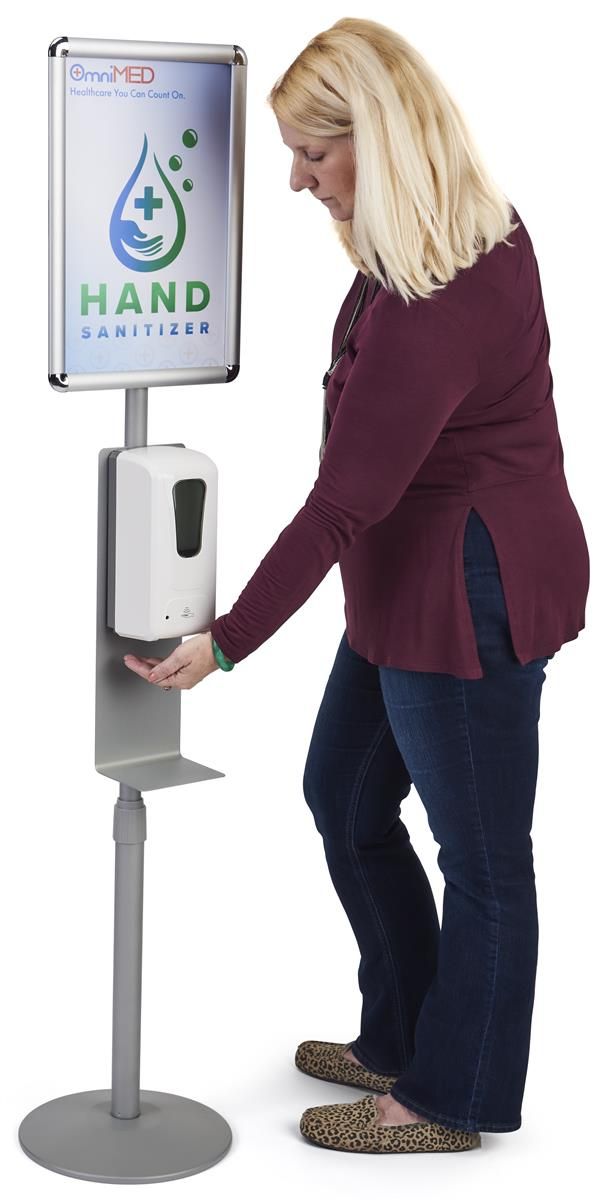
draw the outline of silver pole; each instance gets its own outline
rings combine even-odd
[[[112,1077],[112,1094],[111,1115],[122,1118],[131,1118],[140,1116],[140,1063],[144,845],[146,834],[146,809],[139,791],[122,784],[114,810],[115,870],[114,938]]]
[[[144,850],[146,835],[146,811],[141,792],[124,784],[120,784],[119,796],[114,809],[115,871],[112,1071],[111,1115],[129,1120],[140,1116],[140,1071]],[[125,447],[147,445],[148,389],[126,389],[125,400]]]
[[[135,389],[126,389],[125,396],[125,447],[143,446],[147,445],[148,388],[137,388]]]

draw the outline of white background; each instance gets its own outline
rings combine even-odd
[[[4,770],[2,904],[3,921],[2,1176],[10,1198],[91,1195],[95,1185],[44,1171],[21,1153],[17,1125],[32,1108],[58,1095],[110,1086],[114,846],[111,821],[117,787],[94,770],[94,682],[97,462],[98,448],[123,444],[123,394],[117,391],[58,396],[46,382],[46,59],[48,43],[58,35],[240,43],[249,57],[242,311],[241,374],[233,384],[159,389],[149,399],[149,441],[179,441],[210,454],[220,469],[218,614],[228,610],[270,546],[300,508],[316,478],[322,377],[328,364],[333,321],[355,273],[336,238],[325,206],[289,188],[290,158],[266,99],[272,84],[314,34],[344,15],[369,16],[397,29],[425,55],[462,107],[488,166],[523,217],[538,257],[552,343],[551,366],[567,479],[590,545],[593,572],[585,630],[550,663],[542,697],[540,771],[533,832],[540,919],[539,967],[522,1129],[510,1134],[483,1134],[483,1149],[473,1154],[384,1156],[329,1153],[307,1143],[298,1132],[299,1115],[310,1105],[357,1100],[363,1093],[306,1077],[293,1067],[294,1049],[303,1038],[350,1041],[359,1033],[358,947],[327,873],[321,841],[302,793],[302,774],[312,727],[345,622],[338,565],[288,623],[229,675],[218,671],[183,697],[182,752],[226,772],[224,780],[147,794],[141,1087],[189,1095],[220,1110],[234,1129],[228,1156],[201,1176],[163,1185],[162,1195],[331,1197],[339,1185],[349,1198],[376,1195],[494,1197],[580,1190],[599,1162],[602,1081],[601,950],[601,639],[596,621],[602,598],[600,566],[602,270],[601,93],[596,83],[601,54],[594,4],[524,3],[519,9],[475,2],[334,4],[309,0],[286,13],[244,3],[172,6],[148,0],[143,8],[107,0],[101,7],[66,2],[4,20],[3,332],[2,593]],[[425,813],[413,789],[402,810],[441,906],[442,882]]]

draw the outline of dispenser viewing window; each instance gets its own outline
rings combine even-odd
[[[178,554],[185,558],[197,555],[201,548],[204,503],[206,492],[206,482],[201,479],[189,478],[191,479],[180,479],[172,488],[175,514],[176,542]]]

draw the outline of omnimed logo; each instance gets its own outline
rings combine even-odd
[[[147,65],[128,65],[122,66],[112,65],[106,71],[87,70],[79,63],[73,63],[70,68],[70,77],[77,82],[117,82],[121,80],[130,83],[152,83],[155,77],[154,69]]]

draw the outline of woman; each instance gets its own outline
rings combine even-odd
[[[343,579],[346,625],[314,727],[304,774],[304,794],[324,843],[328,870],[360,946],[361,1034],[350,1043],[302,1042],[295,1064],[317,1078],[362,1087],[367,1095],[354,1103],[317,1106],[303,1112],[300,1131],[321,1146],[358,1151],[465,1150],[481,1145],[480,1130],[503,1132],[520,1128],[536,973],[538,924],[530,831],[537,778],[540,699],[547,662],[584,627],[590,562],[583,527],[566,485],[548,361],[549,335],[533,246],[521,218],[486,172],[457,107],[424,59],[398,34],[375,22],[345,18],[314,38],[275,85],[269,97],[283,141],[293,152],[291,187],[309,192],[327,207],[357,274],[335,323],[318,477],[304,505],[274,543],[232,608],[162,661],[126,656],[126,664],[155,686],[189,688],[218,668],[230,669],[263,643],[305,602],[337,560]],[[413,782],[426,809],[445,883],[441,929],[429,883],[399,813]]]

